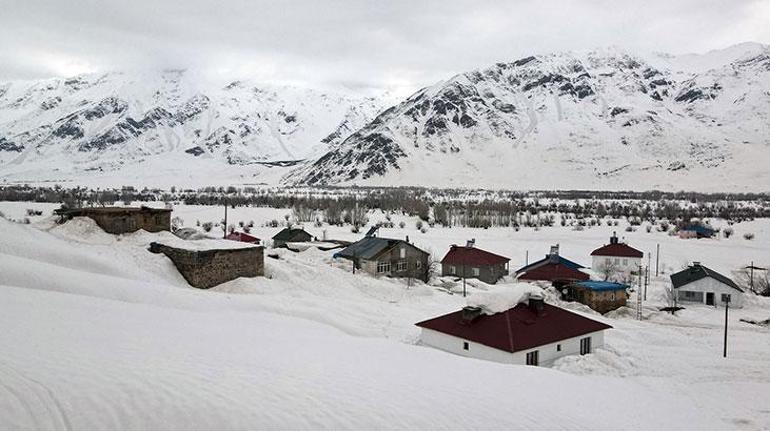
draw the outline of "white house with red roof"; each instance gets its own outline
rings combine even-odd
[[[634,271],[638,271],[639,267],[642,263],[642,259],[644,255],[643,251],[638,250],[619,240],[614,232],[610,239],[610,243],[596,249],[591,253],[592,259],[592,270],[606,274],[615,273],[619,275],[624,274],[628,274]]]
[[[462,356],[510,364],[550,366],[556,359],[569,355],[582,355],[590,353],[604,344],[604,332],[612,326],[543,302],[542,294],[530,294],[528,300],[502,312],[488,313],[481,307],[468,306],[461,310],[415,324],[421,328],[420,343],[435,348]]]
[[[441,261],[442,267],[442,276],[454,276],[466,278],[475,278],[489,284],[494,284],[501,278],[509,274],[509,270],[508,266],[510,259],[475,247],[475,240],[469,240],[466,246],[452,245],[450,249]]]

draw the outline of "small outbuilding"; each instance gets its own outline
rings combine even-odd
[[[592,259],[592,269],[610,278],[614,275],[627,275],[638,270],[641,264],[644,253],[619,240],[614,232],[608,244],[596,249],[591,253]]]
[[[687,239],[691,239],[712,238],[716,234],[716,230],[708,226],[700,224],[690,224],[684,226],[679,230],[678,234],[680,238]]]
[[[528,300],[500,313],[488,314],[481,307],[466,307],[461,310],[415,324],[421,328],[420,343],[432,347],[462,356],[510,364],[550,366],[557,359],[568,355],[587,354],[604,345],[604,331],[611,328],[611,326],[552,305],[544,303],[542,296],[532,295]]]
[[[716,307],[723,306],[728,302],[731,307],[743,307],[744,291],[731,279],[697,262],[693,262],[689,267],[670,276],[672,282],[674,299],[678,303],[699,303]]]
[[[355,269],[360,269],[374,276],[383,276],[403,278],[414,278],[427,282],[428,278],[429,254],[408,241],[408,237],[404,240],[368,236],[348,246],[333,256],[347,259],[352,261]]]
[[[107,233],[118,234],[131,233],[141,229],[150,232],[171,231],[171,209],[143,207],[90,207],[71,209],[58,209],[53,212],[59,215],[62,221],[68,220],[74,217],[88,217],[95,221],[98,226]]]
[[[293,228],[287,227],[282,230],[272,237],[273,245],[274,248],[285,248],[287,242],[310,242],[313,238],[313,236],[301,228]]]
[[[181,274],[190,285],[197,288],[206,289],[240,277],[255,277],[264,275],[264,256],[263,247],[258,245],[222,240],[199,240],[191,241],[177,240],[169,243],[151,242],[150,251],[154,253],[162,253],[170,259]]]
[[[626,305],[628,296],[627,291],[628,285],[613,282],[601,281],[581,281],[566,285],[562,290],[563,299],[569,301],[576,301],[586,305],[592,309],[600,313],[606,313]]]
[[[590,279],[590,276],[580,270],[583,266],[577,263],[562,257],[559,254],[559,244],[551,247],[549,254],[543,259],[525,266],[516,271],[517,279],[524,281],[547,281],[551,282],[555,285],[560,286],[576,281],[582,281]]]
[[[471,240],[464,246],[452,245],[450,249],[441,261],[442,267],[442,276],[453,276],[467,278],[475,278],[489,284],[494,284],[501,278],[509,274],[509,270],[508,266],[510,259],[475,247],[475,241]]]

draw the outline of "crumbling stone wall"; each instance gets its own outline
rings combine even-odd
[[[177,248],[153,242],[150,247],[150,251],[156,253],[162,253],[171,259],[178,270],[191,286],[203,289],[207,289],[239,277],[255,277],[264,275],[264,262],[263,247],[259,246],[245,248],[197,251]]]

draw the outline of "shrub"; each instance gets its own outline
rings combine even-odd
[[[416,228],[419,230],[421,230],[423,226],[423,221],[421,220],[417,220],[415,224]]]
[[[733,235],[734,231],[733,228],[729,227],[727,227],[722,231],[724,238],[728,239],[729,238]]]
[[[404,221],[400,221],[402,222],[399,222],[399,226],[401,229],[405,228],[406,224]]]
[[[755,234],[753,233],[744,233],[743,238],[746,240],[753,240],[755,236]]]
[[[426,227],[422,227],[420,230],[420,232],[424,234],[428,232],[428,228]]]
[[[202,222],[202,227],[205,232],[209,232],[211,231],[213,227],[213,223],[211,222],[204,222],[203,224]]]

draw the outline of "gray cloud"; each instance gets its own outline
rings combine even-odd
[[[134,0],[130,2],[86,0],[13,0],[0,12],[0,80],[61,76],[91,71],[168,67],[194,68],[213,75],[250,76],[258,80],[413,89],[467,70],[536,53],[617,45],[631,49],[677,53],[706,51],[745,41],[770,42],[770,1],[722,0],[655,0],[643,2],[634,0],[498,1],[403,0],[387,1],[296,0],[286,1]]]

